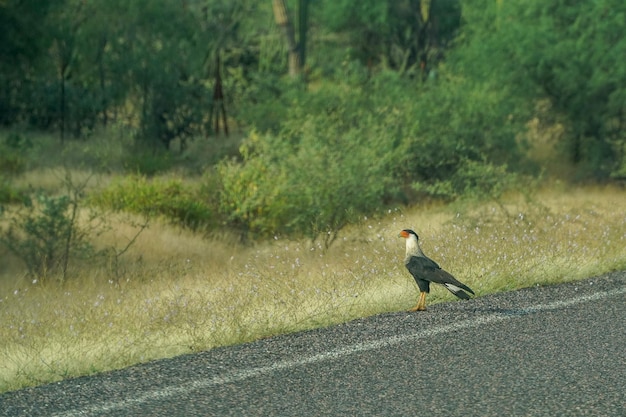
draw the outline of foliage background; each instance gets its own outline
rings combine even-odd
[[[324,239],[329,245],[345,225],[398,204],[417,204],[431,199],[496,198],[510,188],[547,174],[575,181],[622,181],[625,173],[626,33],[626,5],[617,0],[576,3],[533,0],[520,4],[503,0],[285,1],[295,34],[307,33],[306,42],[295,45],[308,59],[297,76],[287,75],[288,44],[273,14],[276,2],[202,0],[172,1],[4,1],[0,3],[0,82],[0,124],[4,126],[0,197],[5,205],[24,201],[24,190],[15,189],[13,178],[25,169],[38,133],[58,135],[61,153],[74,142],[86,144],[100,138],[97,157],[90,153],[72,164],[123,175],[144,175],[145,179],[120,179],[108,189],[94,190],[89,203],[112,209],[157,214],[192,227],[235,230],[245,238],[263,238],[280,234]],[[181,183],[153,180],[149,177],[173,171],[197,177],[204,185],[192,190]],[[224,139],[225,122],[231,126],[229,140]],[[109,151],[122,143],[120,152]]]

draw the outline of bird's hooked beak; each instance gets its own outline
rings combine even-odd
[[[404,230],[403,230],[399,233],[398,237],[407,238],[409,237],[409,233]]]

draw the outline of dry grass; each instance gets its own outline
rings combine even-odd
[[[143,233],[118,270],[120,280],[112,279],[108,268],[87,269],[61,287],[53,283],[35,285],[21,277],[16,263],[7,262],[0,274],[0,392],[74,376],[122,367],[135,363],[349,320],[354,318],[412,307],[417,297],[416,287],[402,264],[405,241],[396,237],[400,229],[410,227],[419,232],[425,252],[481,295],[504,290],[578,279],[626,267],[626,192],[615,188],[584,188],[564,191],[554,187],[535,196],[532,203],[515,196],[508,197],[504,206],[484,204],[467,208],[435,206],[390,212],[377,219],[364,219],[359,226],[348,229],[327,252],[309,242],[280,239],[252,247],[221,240],[215,242],[176,228],[155,224]],[[110,244],[132,236],[134,229],[123,222],[99,244]],[[443,289],[434,288],[428,300],[430,304],[454,298]]]

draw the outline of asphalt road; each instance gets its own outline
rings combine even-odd
[[[477,298],[466,302],[455,302],[430,306],[427,312],[387,314],[358,320],[334,327],[262,340],[258,342],[148,363],[117,371],[0,395],[0,416],[295,416],[346,415],[410,416],[626,416],[626,272],[621,272],[570,284],[529,289]]]

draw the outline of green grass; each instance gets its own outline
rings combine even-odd
[[[0,392],[122,367],[141,362],[347,321],[355,318],[410,308],[417,299],[417,288],[403,265],[404,241],[396,237],[400,229],[410,227],[419,232],[425,253],[476,291],[478,297],[495,292],[575,280],[626,267],[626,192],[617,188],[591,188],[565,189],[553,186],[534,195],[532,202],[512,194],[497,204],[416,207],[391,211],[377,218],[363,219],[358,226],[346,228],[329,251],[311,242],[282,239],[245,247],[226,235],[210,240],[192,232],[165,224],[154,224],[142,234],[118,267],[115,280],[108,265],[85,267],[62,286],[52,282],[38,282],[25,278],[20,264],[3,251],[0,269]],[[119,222],[96,243],[103,246],[125,240],[137,230],[127,222]],[[431,304],[454,299],[445,289],[434,287],[427,301]]]

